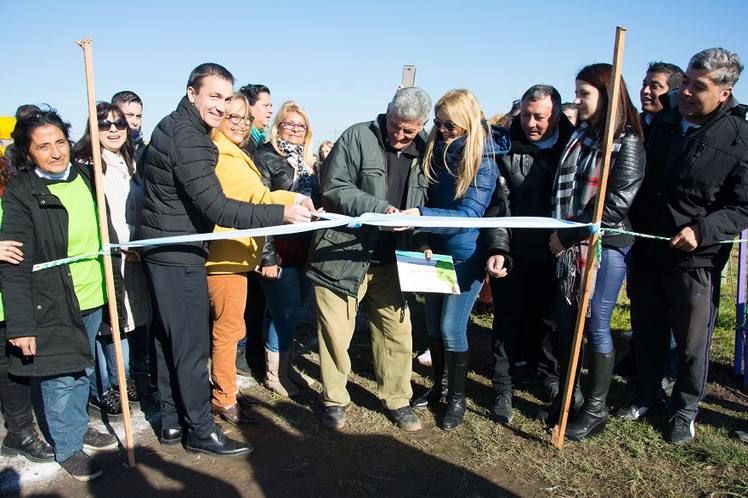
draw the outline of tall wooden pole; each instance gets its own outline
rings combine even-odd
[[[554,429],[552,437],[552,445],[560,450],[563,446],[569,410],[575,383],[575,376],[585,327],[587,312],[595,274],[597,270],[595,263],[596,253],[596,246],[599,242],[600,232],[595,230],[588,239],[588,248],[585,268],[581,285],[583,289],[580,300],[572,345],[558,425]],[[619,26],[616,30],[616,35],[612,68],[612,91],[608,101],[607,114],[603,139],[603,161],[600,174],[599,189],[594,210],[593,221],[598,227],[601,222],[606,192],[608,175],[610,167],[612,144],[616,128],[619,96],[621,91],[621,70],[625,35],[626,29]]]
[[[110,244],[107,218],[99,136],[98,121],[95,102],[95,91],[92,58],[92,41],[88,39],[83,39],[76,42],[83,50],[87,90],[87,94],[94,174],[100,238],[103,248]],[[109,253],[105,252],[103,259],[108,305],[113,343],[115,350],[116,365],[125,432],[125,446],[130,467],[135,467],[135,460],[133,446],[133,438],[129,402],[126,389],[126,380],[122,354],[116,293],[115,292],[112,259]]]

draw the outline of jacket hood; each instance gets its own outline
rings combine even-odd
[[[496,125],[490,125],[491,135],[488,137],[484,146],[483,157],[487,157],[492,156],[496,157],[506,155],[511,150],[511,142],[509,130],[503,127]],[[459,161],[465,148],[466,136],[464,135],[457,138],[448,145],[439,137],[434,145],[434,152],[436,157],[442,157],[446,147],[446,158],[448,163],[453,164]]]
[[[521,119],[519,115],[512,120],[510,127],[511,149],[511,154],[534,154],[539,150],[535,144],[527,138],[521,125]],[[568,119],[565,114],[561,113],[558,125],[559,135],[556,143],[553,148],[565,146],[575,128]]]

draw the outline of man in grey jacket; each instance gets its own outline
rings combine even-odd
[[[317,309],[321,372],[325,410],[321,421],[326,428],[339,429],[345,425],[345,408],[351,401],[345,386],[351,365],[348,349],[354,332],[358,303],[364,304],[369,319],[377,394],[396,424],[405,431],[421,430],[421,422],[410,408],[412,347],[410,314],[399,284],[394,252],[396,248],[407,248],[411,234],[364,226],[358,229],[340,228],[316,233],[308,274],[314,285]],[[322,206],[329,212],[358,216],[366,212],[391,213],[425,204],[428,183],[423,173],[422,160],[427,147],[422,132],[431,107],[430,98],[421,88],[411,87],[399,90],[388,107],[387,113],[370,122],[359,123],[348,128],[337,141],[322,173]]]

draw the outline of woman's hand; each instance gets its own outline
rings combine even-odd
[[[0,241],[0,261],[2,261],[13,264],[19,264],[23,259],[23,252],[19,249],[23,244],[16,241],[8,240],[6,241]]]
[[[34,356],[36,353],[36,338],[32,336],[30,337],[21,337],[8,340],[12,345],[20,349],[24,356]]]
[[[269,266],[265,266],[261,268],[260,272],[262,277],[269,280],[277,280],[279,277],[279,269],[278,265],[273,265]]]
[[[127,262],[137,262],[141,261],[141,259],[140,255],[137,251],[129,250],[122,249],[122,253],[124,254],[125,260]]]
[[[431,261],[433,254],[433,253],[431,249],[425,249],[423,251],[426,261]]]
[[[490,276],[497,278],[502,278],[506,276],[508,272],[504,265],[505,265],[505,256],[497,254],[489,257],[486,263],[487,270]]]
[[[317,211],[310,197],[306,197],[298,204],[301,206],[305,207],[311,212]]]
[[[563,253],[566,248],[562,245],[558,237],[558,232],[553,232],[550,237],[549,244],[549,250],[555,257],[559,257]]]
[[[410,216],[421,216],[420,210],[416,207],[417,208],[411,208],[400,211],[400,214]]]
[[[306,206],[302,205],[288,205],[284,207],[283,220],[285,224],[305,223],[311,221],[311,212]]]

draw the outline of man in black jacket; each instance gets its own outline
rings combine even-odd
[[[642,87],[640,91],[641,112],[640,116],[643,130],[646,138],[649,128],[654,118],[663,108],[658,97],[680,87],[684,74],[681,68],[674,64],[662,62],[653,62],[649,64],[645,77],[642,82]]]
[[[558,364],[554,350],[554,326],[553,313],[555,270],[555,261],[548,249],[549,231],[536,229],[518,229],[512,231],[510,250],[513,270],[504,278],[491,278],[494,311],[493,336],[494,371],[492,381],[498,397],[492,410],[500,422],[509,423],[512,417],[511,393],[512,389],[511,371],[522,352],[517,350],[524,344],[524,353],[530,365],[550,391],[551,399],[558,390]],[[505,182],[509,190],[509,205],[513,216],[548,216],[551,211],[551,189],[561,153],[574,128],[562,112],[561,97],[556,89],[547,85],[534,85],[526,91],[521,100],[520,113],[511,123],[510,130],[512,146],[509,154],[499,159],[500,181]]]
[[[310,221],[310,212],[302,206],[255,205],[225,197],[215,173],[218,151],[208,135],[211,129],[219,127],[224,116],[226,102],[233,96],[233,75],[220,65],[207,63],[195,68],[189,77],[186,96],[180,102],[176,110],[162,120],[154,130],[145,161],[145,190],[140,237],[148,238],[213,232],[215,225],[237,228],[259,227]],[[155,331],[158,368],[158,381],[161,409],[161,443],[178,444],[182,437],[180,415],[189,430],[186,445],[189,450],[217,455],[237,455],[252,451],[251,445],[228,439],[213,422],[210,410],[210,389],[208,373],[209,341],[209,305],[205,264],[208,253],[207,241],[147,247],[143,252],[162,327]]]
[[[666,439],[673,444],[686,444],[695,436],[694,420],[706,386],[710,342],[718,302],[719,275],[730,254],[731,245],[718,242],[731,239],[748,225],[748,124],[745,120],[746,106],[739,105],[731,93],[742,69],[738,54],[719,48],[703,50],[692,57],[680,88],[672,103],[667,94],[661,97],[665,109],[658,114],[650,130],[646,146],[647,166],[644,182],[630,213],[634,231],[668,238],[669,242],[638,238],[629,254],[628,292],[631,302],[631,321],[636,336],[637,382],[634,403],[619,412],[626,419],[637,419],[651,409],[663,407],[666,398],[661,386],[671,326],[675,338],[678,358],[677,380],[670,399],[673,417]]]

